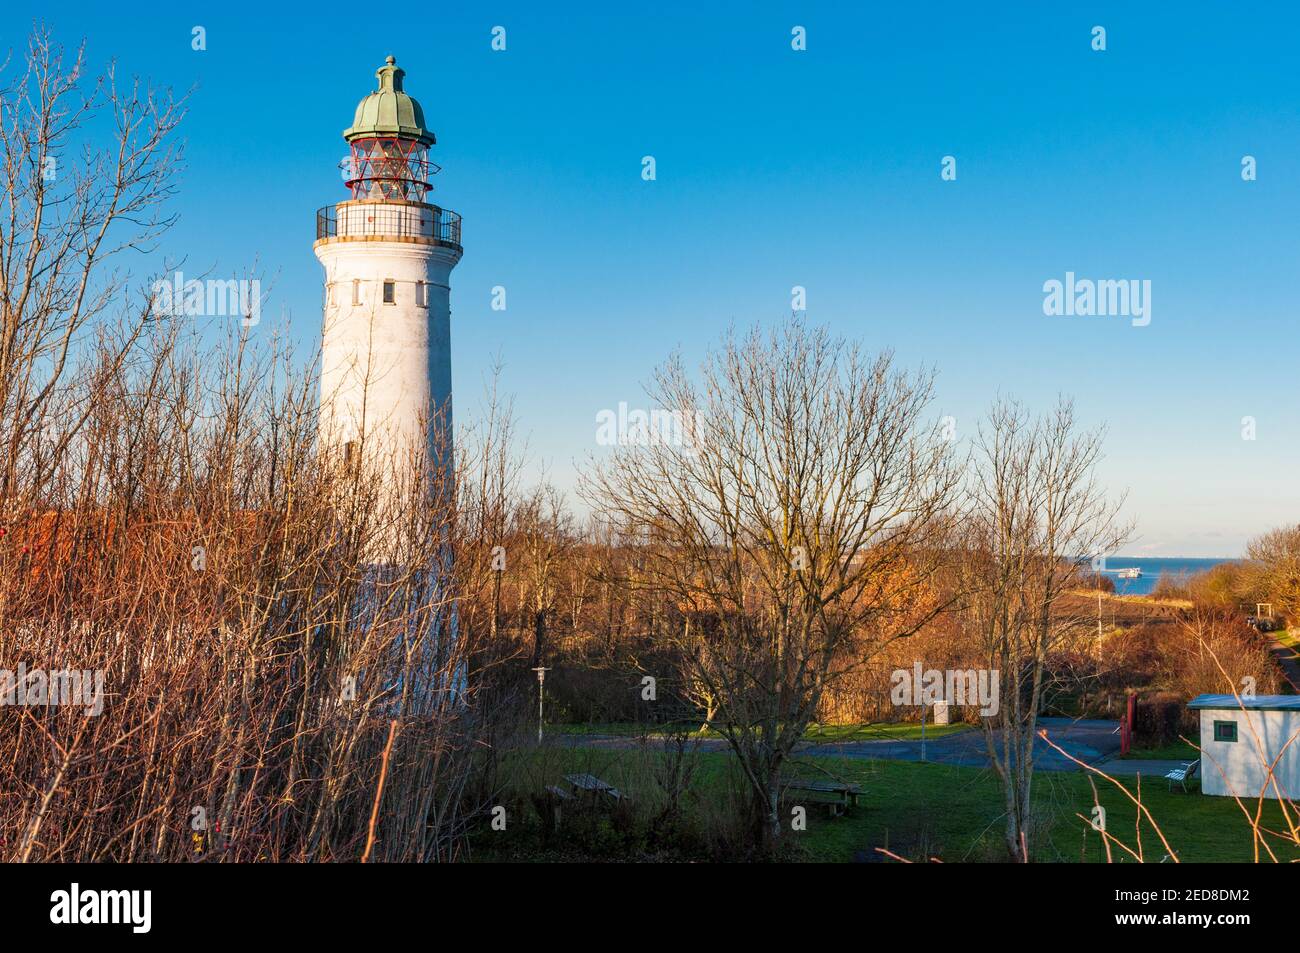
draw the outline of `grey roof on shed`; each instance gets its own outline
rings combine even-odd
[[[1240,710],[1267,710],[1300,711],[1300,695],[1262,695],[1251,698],[1237,698],[1230,694],[1201,694],[1187,704],[1189,709]]]

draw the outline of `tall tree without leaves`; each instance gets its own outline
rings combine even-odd
[[[1116,522],[1121,501],[1112,501],[1094,478],[1102,453],[1102,431],[1082,432],[1077,426],[1072,404],[1063,400],[1054,411],[1036,419],[1016,402],[1000,401],[993,407],[976,440],[962,568],[966,623],[971,636],[981,645],[989,668],[999,672],[999,712],[983,722],[989,753],[1004,787],[1007,849],[1016,860],[1028,859],[1033,831],[1031,793],[1038,719],[1051,679],[1048,662],[1051,651],[1096,622],[1086,610],[1070,611],[1062,598],[1093,572],[1088,558],[1114,552],[1129,533]]]
[[[93,342],[107,357],[110,371],[122,368],[153,311],[148,295],[131,298],[127,276],[112,267],[129,254],[149,250],[173,220],[164,205],[172,190],[180,150],[174,135],[184,105],[138,81],[119,83],[112,65],[97,77],[87,75],[82,49],[68,59],[46,29],[34,30],[25,59],[0,71],[0,175],[5,187],[0,210],[0,498],[12,503],[21,495],[19,468],[25,464],[45,474],[95,408],[72,398],[67,383],[80,349]]]
[[[589,472],[583,492],[605,514],[638,536],[643,557],[636,583],[667,595],[680,613],[673,640],[683,677],[738,757],[748,784],[758,840],[769,850],[778,843],[784,825],[780,809],[780,772],[831,682],[846,671],[842,657],[851,651],[860,663],[884,642],[914,633],[939,610],[930,585],[939,560],[939,540],[959,478],[941,431],[924,420],[933,387],[930,374],[898,372],[888,354],[869,358],[856,346],[792,319],[771,333],[730,334],[693,377],[677,355],[656,372],[648,397],[659,407],[678,412],[686,423],[686,440],[637,433]]]
[[[1263,534],[1248,544],[1248,555],[1259,566],[1261,589],[1273,603],[1276,610],[1293,622],[1300,614],[1300,524],[1279,527]]]

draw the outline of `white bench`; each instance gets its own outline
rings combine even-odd
[[[1184,763],[1181,767],[1172,769],[1164,775],[1168,782],[1170,792],[1174,783],[1179,783],[1185,793],[1187,792],[1187,783],[1195,778],[1199,768],[1199,759],[1189,763]]]

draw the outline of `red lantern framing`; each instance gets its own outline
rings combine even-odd
[[[395,137],[376,137],[351,140],[346,184],[351,192],[352,199],[393,200],[424,202],[426,194],[432,191],[431,177],[440,170],[437,165],[429,161],[427,147],[417,140]]]

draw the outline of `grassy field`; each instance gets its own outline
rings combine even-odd
[[[885,861],[876,848],[885,848],[913,861],[935,858],[947,862],[1004,860],[1001,789],[995,776],[988,770],[929,764],[833,758],[803,758],[791,771],[802,776],[838,778],[860,784],[864,793],[858,807],[835,819],[796,795],[782,810],[807,806],[808,830],[790,833],[793,859],[816,862]],[[1234,800],[1168,791],[1164,781],[1143,781],[1142,798],[1180,860],[1196,862],[1248,862],[1255,859],[1250,828]],[[1106,860],[1102,838],[1081,816],[1092,817],[1093,799],[1087,778],[1081,773],[1044,772],[1036,776],[1034,800],[1039,819],[1034,854],[1042,862],[1101,862]],[[636,808],[655,813],[655,759],[665,757],[659,752],[553,748],[529,754],[528,779],[536,791],[546,784],[563,784],[564,773],[593,773],[631,795]],[[686,812],[704,826],[736,808],[742,786],[730,754],[698,754],[699,765],[694,784],[685,799]],[[479,859],[555,860],[560,859],[654,857],[658,859],[691,859],[654,850],[641,855],[639,844],[607,842],[593,851],[584,846],[575,851],[566,843],[558,856],[539,853],[527,830],[509,841],[495,835],[478,838]],[[1100,802],[1106,811],[1107,829],[1136,851],[1136,807],[1110,783],[1097,779]],[[1148,862],[1160,862],[1168,853],[1150,823],[1141,824],[1142,853]],[[1266,802],[1262,822],[1274,830],[1286,830],[1277,805]],[[1300,860],[1300,848],[1271,841],[1280,860]],[[1134,861],[1115,847],[1115,861]],[[1127,779],[1129,790],[1137,793],[1136,779]]]
[[[948,861],[995,859],[1001,858],[1001,792],[995,776],[980,769],[883,761],[872,765],[837,765],[844,776],[861,782],[868,793],[856,816],[833,820],[819,819],[808,833],[808,848],[815,859],[846,862],[868,847],[883,846],[913,860],[925,855]],[[1142,785],[1142,800],[1181,861],[1252,861],[1251,829],[1233,800],[1167,791],[1167,785],[1158,779]],[[1091,788],[1082,773],[1044,773],[1036,776],[1036,804],[1043,815],[1044,835],[1039,838],[1036,855],[1039,861],[1105,861],[1101,836],[1076,814],[1091,817],[1094,804]],[[1100,802],[1106,811],[1107,829],[1135,851],[1137,809],[1117,788],[1098,779]],[[1168,854],[1153,828],[1144,823],[1142,833],[1143,853],[1147,861],[1159,861]],[[1283,823],[1276,805],[1266,805],[1265,822],[1276,829]],[[1292,846],[1279,856],[1286,860],[1300,859],[1300,848]],[[1117,859],[1133,860],[1116,848]],[[1136,794],[1136,779],[1128,787]]]
[[[821,743],[856,741],[887,741],[920,740],[922,726],[918,723],[871,723],[842,725],[810,725],[804,737],[808,742]],[[721,738],[720,734],[711,730],[699,731],[697,722],[668,725],[640,725],[631,723],[602,722],[594,723],[547,725],[547,731],[567,734],[602,735],[624,737],[661,736],[676,728],[688,730],[692,737]],[[925,738],[932,739],[967,730],[971,727],[963,724],[937,725],[929,724],[925,726]]]
[[[1192,745],[1181,740],[1164,746],[1147,748],[1134,748],[1123,758],[1134,760],[1176,760],[1191,761],[1200,758],[1200,751]]]

